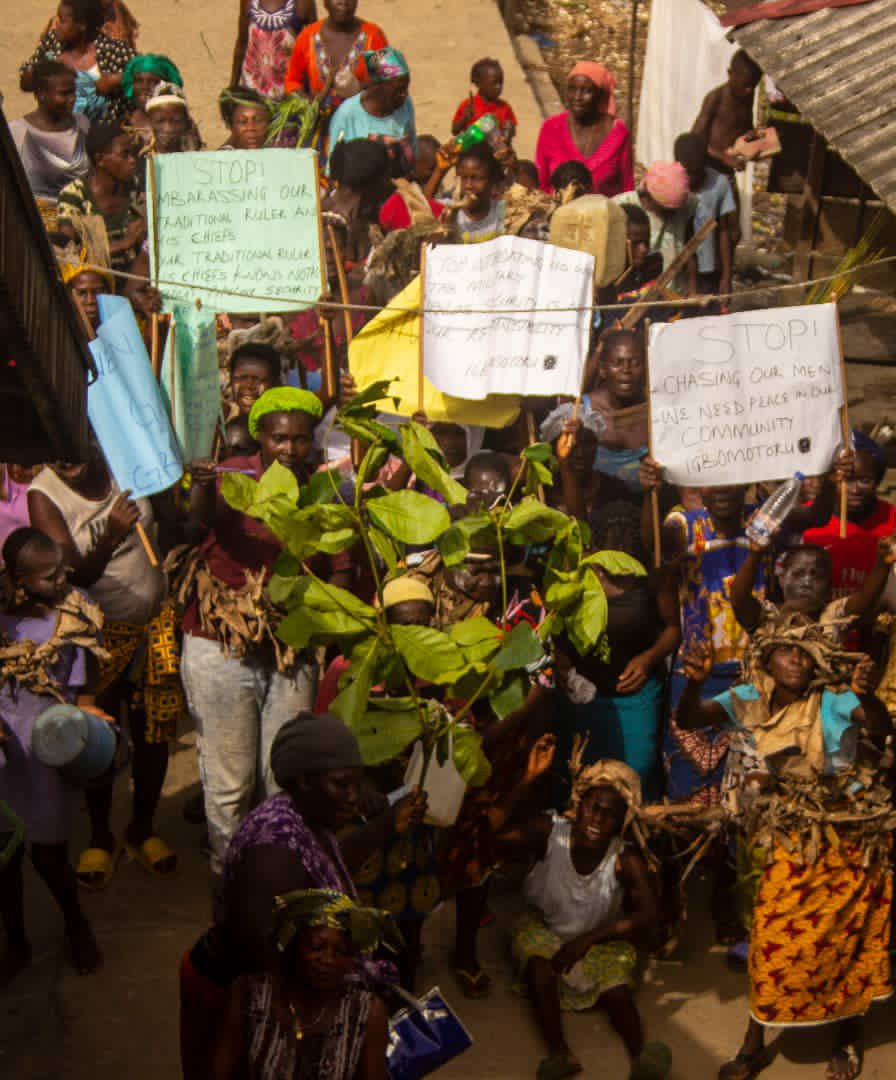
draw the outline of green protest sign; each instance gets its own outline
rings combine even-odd
[[[267,149],[263,150],[160,154],[148,159],[149,228],[151,269],[167,307],[174,301],[199,301],[211,310],[238,313],[289,311],[308,307],[319,299],[323,286],[316,155],[313,150]]]
[[[189,463],[197,459],[210,456],[221,411],[221,395],[216,337],[215,314],[204,307],[200,310],[193,304],[173,304],[172,320],[167,339],[159,383],[163,400],[179,443],[184,461]]]

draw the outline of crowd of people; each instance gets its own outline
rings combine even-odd
[[[300,145],[319,151],[328,284],[354,310],[218,316],[223,422],[211,456],[187,463],[185,482],[145,500],[119,488],[95,439],[87,461],[3,466],[0,529],[7,593],[0,627],[0,812],[0,911],[5,937],[0,984],[30,965],[23,864],[26,853],[63,914],[70,959],[81,974],[97,971],[103,958],[78,892],[110,887],[123,854],[161,881],[177,872],[178,855],[155,829],[173,739],[195,728],[201,795],[183,808],[200,829],[215,887],[213,924],[185,953],[181,969],[181,1052],[185,1078],[384,1080],[396,985],[414,991],[426,918],[444,901],[457,905],[453,975],[464,999],[488,997],[493,985],[477,951],[494,871],[516,862],[525,868],[524,910],[509,931],[517,984],[547,1049],[536,1076],[556,1080],[587,1067],[567,1041],[563,1011],[602,1008],[630,1057],[632,1080],[661,1080],[671,1067],[661,1030],[648,1039],[637,1003],[638,967],[649,952],[672,955],[687,927],[682,852],[698,843],[711,878],[715,936],[749,977],[750,1016],[742,1047],[719,1071],[721,1080],[748,1080],[766,1066],[765,1027],[832,1024],[828,1080],[854,1080],[862,1070],[862,1016],[890,991],[890,703],[879,682],[890,644],[876,617],[890,605],[896,508],[877,496],[888,463],[875,440],[857,430],[823,476],[805,478],[799,502],[765,546],[746,534],[764,486],[674,487],[648,452],[647,370],[638,301],[658,296],[665,319],[686,316],[676,300],[706,296],[700,315],[727,311],[739,234],[735,140],[751,131],[759,67],[741,51],[666,161],[635,170],[630,130],[617,114],[614,75],[592,59],[574,64],[565,83],[567,110],[542,122],[534,162],[516,157],[517,115],[503,94],[501,64],[486,56],[471,68],[472,88],[436,135],[416,132],[412,71],[389,35],[359,15],[357,0],[302,0],[241,0],[230,82],[219,94],[228,151]],[[567,633],[547,638],[548,663],[532,674],[523,704],[499,719],[480,700],[472,718],[493,771],[485,786],[468,790],[455,825],[430,823],[425,790],[402,785],[406,757],[367,767],[357,735],[330,711],[349,660],[334,644],[295,652],[276,634],[283,612],[266,588],[284,545],[267,525],[223,496],[226,473],[258,480],[277,463],[306,487],[327,466],[351,481],[360,459],[348,439],[323,441],[324,422],[359,393],[346,363],[350,337],[417,275],[424,243],[480,243],[508,234],[546,241],[557,208],[597,194],[623,207],[626,233],[625,271],[600,292],[581,401],[532,399],[520,420],[500,430],[414,417],[428,428],[445,468],[469,493],[453,520],[519,498],[528,415],[554,452],[546,502],[581,523],[589,550],[627,556],[593,565],[608,609],[603,646],[581,656]],[[63,0],[20,73],[36,107],[9,126],[71,297],[95,331],[104,292],[127,296],[150,349],[165,332],[164,299],[148,282],[146,157],[205,149],[176,60],[139,51],[138,25],[122,0]],[[297,570],[377,605],[391,626],[450,629],[469,617],[541,624],[547,544],[520,549],[514,568],[485,543],[449,567],[434,547],[381,556],[377,575],[357,548],[317,553]],[[124,829],[111,819],[118,763],[85,787],[38,756],[32,737],[47,706],[66,702],[114,727],[131,745],[132,800]],[[379,465],[376,490],[438,492],[395,457]],[[68,848],[82,803],[89,814],[89,845],[71,859]],[[687,809],[676,828],[645,827],[654,806]],[[664,509],[659,551],[649,522],[654,499]],[[696,248],[688,243],[707,221],[717,226]],[[675,279],[657,295],[654,283],[670,267]]]

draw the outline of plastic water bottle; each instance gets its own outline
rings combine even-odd
[[[802,473],[797,472],[792,479],[787,481],[771,494],[753,516],[746,529],[746,536],[760,547],[767,547],[773,535],[800,500],[801,485],[804,478]]]
[[[489,140],[498,130],[498,120],[493,114],[487,113],[479,118],[457,137],[457,143],[461,152],[476,144]]]

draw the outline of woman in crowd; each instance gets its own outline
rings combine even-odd
[[[277,968],[270,974],[239,979],[231,993],[228,1021],[222,1026],[212,1073],[214,1080],[319,1080],[387,1080],[386,1055],[388,1015],[381,999],[357,983],[347,980],[355,958],[385,942],[397,949],[402,939],[389,915],[376,909],[358,907],[347,895],[328,890],[299,890],[278,897],[274,933],[279,953]]]
[[[75,112],[87,115],[89,119],[123,118],[128,106],[121,90],[123,71],[135,54],[133,47],[104,33],[101,29],[107,17],[100,0],[62,0],[55,25],[44,34],[36,50],[20,69],[20,88],[27,93],[33,89],[33,68],[39,61],[57,59],[76,74],[76,95]]]
[[[43,466],[26,466],[13,463],[0,464],[0,549],[10,534],[20,528],[29,524],[27,501],[27,492],[31,483]]]
[[[307,26],[298,36],[289,63],[284,84],[285,93],[298,92],[315,99],[326,91],[322,101],[325,116],[329,117],[347,99],[359,93],[366,81],[367,69],[363,56],[365,52],[382,49],[389,43],[380,27],[357,17],[358,0],[323,0],[327,16]]]
[[[297,37],[303,29],[315,21],[317,14],[315,0],[241,0],[236,42],[234,47],[231,80],[231,88],[242,86],[255,90],[267,98],[277,100],[285,94],[284,82]]]
[[[134,186],[137,166],[137,153],[134,138],[114,122],[101,122],[92,125],[86,138],[86,149],[90,164],[87,175],[71,183],[60,192],[57,212],[58,230],[79,243],[85,243],[85,218],[99,218],[103,225],[108,246],[109,264],[113,270],[127,271],[147,235],[145,202]]]
[[[253,810],[243,822],[227,850],[215,903],[214,923],[185,956],[181,968],[181,1053],[185,1080],[205,1080],[226,1013],[232,984],[241,974],[271,972],[276,968],[274,927],[275,897],[299,889],[326,889],[354,897],[352,875],[375,847],[423,818],[426,797],[413,792],[361,827],[350,829],[360,812],[363,766],[357,739],[336,717],[300,712],[284,724],[270,748],[270,766],[280,791]],[[358,975],[374,980],[387,973],[377,966],[358,965]]]
[[[115,279],[106,268],[82,259],[60,257],[58,261],[62,278],[69,294],[83,313],[94,335],[100,325],[99,296],[103,294],[115,294]]]
[[[154,89],[144,109],[148,118],[153,152],[160,154],[198,151],[203,148],[198,129],[191,115],[183,89],[174,83],[160,82]]]
[[[139,522],[149,544],[157,545],[156,513],[149,499],[132,500],[115,482],[97,445],[93,444],[86,464],[53,463],[34,479],[27,497],[32,524],[50,536],[61,548],[75,584],[84,587],[105,616],[103,639],[109,658],[102,663],[95,692],[102,703],[116,717],[128,712],[134,749],[133,764],[134,791],[132,816],[121,843],[117,843],[110,825],[113,776],[88,790],[87,800],[91,829],[90,843],[78,862],[78,878],[86,887],[101,888],[107,884],[124,849],[149,872],[169,876],[176,867],[176,854],[154,833],[153,824],[168,766],[168,745],[183,707],[171,616],[164,622],[160,616],[166,588],[161,566],[152,564],[136,527]],[[147,650],[137,692],[131,682],[128,671],[142,647]],[[165,514],[164,498],[154,496],[155,506]]]
[[[720,1080],[748,1080],[766,1066],[764,1027],[811,1027],[839,1024],[827,1073],[828,1080],[855,1080],[862,1068],[862,1018],[873,1002],[891,994],[887,953],[892,882],[887,866],[890,839],[874,828],[872,814],[864,825],[861,792],[880,783],[878,754],[863,754],[859,737],[862,732],[881,747],[893,727],[883,705],[873,694],[873,666],[866,656],[838,651],[822,627],[795,613],[759,629],[752,640],[748,681],[708,701],[700,692],[712,666],[711,652],[705,643],[690,650],[683,661],[687,685],[679,704],[680,725],[685,728],[724,727],[746,731],[764,768],[764,787],[790,807],[785,837],[776,828],[766,847],[767,860],[755,900],[750,950],[750,1020],[740,1052],[718,1072]],[[846,821],[817,828],[818,809],[844,809]],[[814,858],[795,859],[794,855],[818,831]],[[815,778],[815,796],[806,803],[806,783]],[[864,755],[865,770],[857,775],[852,766]]]
[[[537,1080],[560,1080],[584,1071],[566,1039],[561,1011],[601,1007],[625,1045],[632,1063],[631,1080],[663,1080],[671,1062],[668,1048],[660,1043],[645,1043],[643,1025],[633,994],[638,944],[648,942],[658,912],[643,855],[625,844],[623,833],[641,808],[641,788],[637,774],[620,762],[609,760],[584,766],[578,745],[570,764],[572,792],[566,814],[540,813],[530,821],[513,824],[527,789],[552,764],[553,740],[549,735],[534,744],[525,776],[502,808],[506,823],[496,842],[505,859],[535,859],[523,889],[530,910],[519,920],[513,935],[513,953],[549,1054],[536,1069]]]
[[[219,96],[219,106],[221,117],[229,131],[229,139],[218,149],[248,150],[261,148],[265,145],[271,121],[271,111],[268,102],[254,90],[239,88],[223,90]]]
[[[127,125],[137,129],[149,129],[149,119],[145,111],[146,105],[155,88],[162,82],[171,83],[179,87],[183,87],[183,79],[176,65],[166,56],[159,54],[139,54],[129,61],[122,74],[122,91],[128,104]]]
[[[569,161],[581,161],[587,166],[592,176],[594,193],[613,196],[632,189],[634,184],[631,134],[625,124],[616,116],[615,79],[601,64],[583,61],[576,64],[567,77],[567,111],[545,119],[540,130],[536,150],[536,161],[541,188],[548,191],[550,176],[558,166]]]
[[[39,761],[32,747],[32,735],[42,711],[62,700],[95,710],[88,656],[104,656],[99,644],[102,612],[69,585],[63,549],[44,533],[27,525],[7,536],[1,553],[14,593],[0,620],[0,797],[24,823],[33,867],[50,891],[64,917],[66,937],[73,964],[80,975],[98,969],[103,957],[79,902],[76,876],[68,858],[68,845],[82,793],[80,788],[67,780],[59,770]],[[22,847],[5,864],[0,860],[0,916],[6,936],[6,954],[0,958],[0,986],[30,964],[32,954],[25,923]],[[11,837],[3,836],[4,848]]]
[[[74,115],[75,91],[75,75],[70,69],[58,61],[49,60],[36,63],[32,72],[32,82],[37,108],[23,117],[12,120],[9,127],[31,188],[49,230],[56,227],[56,202],[62,189],[88,172],[88,160],[85,144],[88,123],[84,115]]]
[[[257,582],[266,578],[282,545],[262,523],[230,507],[220,494],[221,473],[212,460],[194,462],[191,514],[206,532],[189,580],[180,593],[189,600],[183,618],[184,640],[182,674],[188,705],[200,737],[200,766],[214,871],[219,873],[228,842],[251,807],[257,789],[270,796],[277,789],[270,763],[270,746],[287,719],[312,706],[315,690],[315,667],[309,659],[295,656],[275,641],[276,612],[254,600]],[[229,458],[227,471],[243,470],[257,480],[275,460],[306,483],[314,469],[313,432],[322,410],[319,398],[308,391],[287,387],[266,390],[255,402],[249,414],[249,434],[260,445],[257,455]],[[237,613],[253,622],[250,633],[234,636],[232,629]],[[345,556],[334,558],[329,573],[346,576],[351,563]],[[228,710],[221,712],[221,700],[228,701]]]
[[[410,73],[403,54],[391,46],[363,53],[367,74],[367,84],[361,92],[343,103],[335,112],[330,123],[330,156],[337,144],[342,141],[375,139],[383,143],[389,152],[392,176],[403,176],[411,173],[416,149],[416,134],[414,108],[409,96]]]

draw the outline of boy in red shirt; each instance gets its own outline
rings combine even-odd
[[[494,58],[485,58],[476,62],[471,69],[470,80],[475,86],[478,92],[460,104],[455,114],[452,124],[452,133],[457,136],[485,114],[493,114],[498,122],[500,134],[510,143],[517,129],[517,119],[510,105],[500,97],[503,87],[504,76],[500,63]]]

